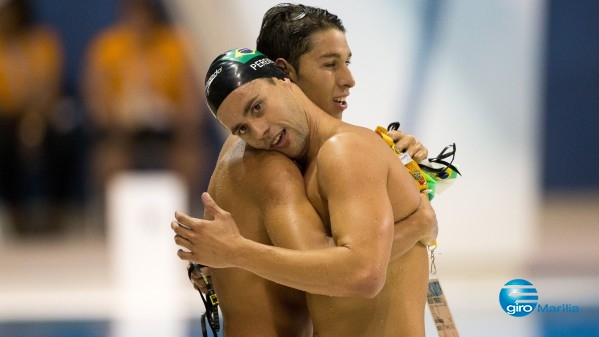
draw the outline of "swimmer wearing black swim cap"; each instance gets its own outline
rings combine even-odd
[[[258,51],[246,48],[231,49],[227,52],[218,56],[211,64],[205,78],[206,97],[208,105],[212,113],[216,116],[217,110],[228,95],[237,88],[253,80],[260,78],[268,78],[275,77],[281,79],[287,78],[286,74],[279,68],[275,65],[273,61]]]

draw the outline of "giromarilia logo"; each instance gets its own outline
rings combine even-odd
[[[499,293],[499,298],[500,304],[504,311],[512,316],[521,317],[528,315],[537,307],[538,295],[536,288],[528,281],[521,279],[515,279],[506,283]]]
[[[557,312],[566,313],[572,312],[575,313],[580,311],[578,306],[570,304],[552,305],[537,303],[539,298],[537,290],[529,281],[522,279],[515,279],[506,283],[499,293],[499,301],[502,308],[507,314],[516,317],[521,317],[526,316],[533,312],[536,308],[538,312],[542,312],[557,313]]]

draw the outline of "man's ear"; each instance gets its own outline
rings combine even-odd
[[[275,65],[285,72],[286,75],[294,82],[295,82],[297,78],[297,74],[295,69],[288,61],[283,58],[277,58],[275,61]]]

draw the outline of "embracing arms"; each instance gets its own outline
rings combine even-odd
[[[207,214],[212,214],[213,220],[194,219],[180,213],[175,214],[177,219],[171,224],[177,235],[174,241],[183,248],[178,254],[181,258],[218,268],[239,267],[255,273],[260,276],[285,285],[312,293],[340,296],[352,296],[371,297],[376,295],[384,283],[392,249],[404,245],[398,252],[406,251],[414,245],[419,229],[414,226],[401,226],[401,222],[394,224],[397,212],[402,212],[401,219],[412,213],[420,200],[411,198],[405,210],[394,211],[387,193],[387,165],[377,161],[363,161],[360,154],[373,151],[368,146],[348,143],[348,147],[325,149],[331,158],[345,158],[343,169],[339,168],[338,161],[320,161],[316,178],[320,182],[319,189],[325,192],[323,198],[327,199],[331,233],[334,241],[323,239],[325,231],[294,247],[292,241],[294,236],[302,236],[302,221],[295,220],[295,224],[287,234],[277,234],[285,231],[285,224],[272,227],[277,229],[270,233],[274,244],[299,249],[311,248],[299,251],[256,243],[241,236],[231,214],[221,209],[207,193],[202,196]],[[405,184],[399,184],[396,188],[409,190],[415,188],[407,172]],[[403,239],[402,235],[412,235],[412,242]],[[314,249],[313,241],[323,248]],[[287,216],[275,216],[271,219],[283,219]],[[352,149],[350,153],[343,153],[344,149]],[[293,228],[297,229],[292,236]],[[298,215],[288,215],[292,218]]]

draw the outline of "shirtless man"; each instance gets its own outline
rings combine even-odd
[[[229,137],[222,150],[211,184],[225,190],[236,191],[234,195],[223,196],[219,202],[230,202],[225,207],[238,221],[239,228],[244,236],[255,241],[268,244],[291,233],[294,240],[302,239],[306,242],[284,241],[274,242],[278,246],[300,249],[330,243],[330,236],[323,244],[324,232],[323,226],[314,226],[313,233],[304,227],[298,236],[289,226],[290,222],[316,215],[315,211],[307,204],[302,177],[296,167],[288,158],[275,153],[245,149],[245,143],[236,137]],[[257,43],[316,104],[333,116],[340,118],[347,107],[346,98],[355,82],[348,67],[351,57],[351,52],[345,38],[345,29],[340,19],[324,9],[294,4],[280,4],[266,11]],[[311,336],[311,326],[307,313],[303,292],[280,286],[241,269],[214,269],[213,278],[224,317],[225,336],[235,336],[231,332],[247,336],[250,330],[258,336]],[[412,247],[415,242],[436,232],[436,226],[421,220],[435,216],[427,202],[422,210],[402,223],[396,234],[406,245],[396,245],[397,256]],[[425,159],[428,151],[414,137],[401,133],[394,135],[398,148],[405,149],[417,160]],[[246,214],[260,211],[263,215],[258,221],[256,217],[242,217],[236,214]],[[234,175],[236,184],[229,187],[223,177]],[[201,279],[192,277],[196,286],[200,288],[204,285]],[[302,34],[290,34],[301,28]],[[281,186],[280,181],[288,182]]]
[[[399,222],[417,211],[423,201],[413,180],[396,156],[373,131],[346,124],[328,115],[316,105],[290,80],[276,72],[277,68],[259,53],[241,49],[222,55],[212,64],[207,79],[207,93],[210,108],[224,125],[254,148],[278,151],[298,161],[304,174],[308,199],[325,223],[325,230],[334,240],[329,240],[314,222],[313,215],[309,217],[288,216],[285,208],[278,209],[282,213],[274,218],[282,230],[271,232],[266,222],[269,237],[274,245],[307,250],[290,250],[263,244],[240,233],[230,214],[245,223],[253,205],[245,206],[246,213],[228,213],[219,208],[208,194],[202,195],[207,217],[214,216],[214,221],[194,219],[178,213],[171,225],[176,234],[175,242],[186,249],[178,252],[181,258],[218,268],[241,268],[278,283],[314,294],[307,296],[315,334],[319,336],[424,336],[424,310],[428,272],[428,262],[425,245],[407,242],[397,234],[406,228]],[[229,170],[221,180],[230,181],[230,185],[212,185],[210,191],[226,210],[234,207],[240,202],[231,202],[239,191],[249,190]],[[258,183],[255,197],[279,202],[277,195],[261,194],[266,188]],[[269,167],[268,177],[273,185],[285,184],[288,180],[278,180],[276,169]],[[249,171],[242,164],[239,173],[245,174]],[[314,233],[314,239],[306,239],[306,233]],[[425,242],[432,242],[434,235],[430,235]],[[256,222],[262,221],[260,212]],[[190,228],[180,227],[179,222]],[[435,222],[434,215],[429,220]]]

